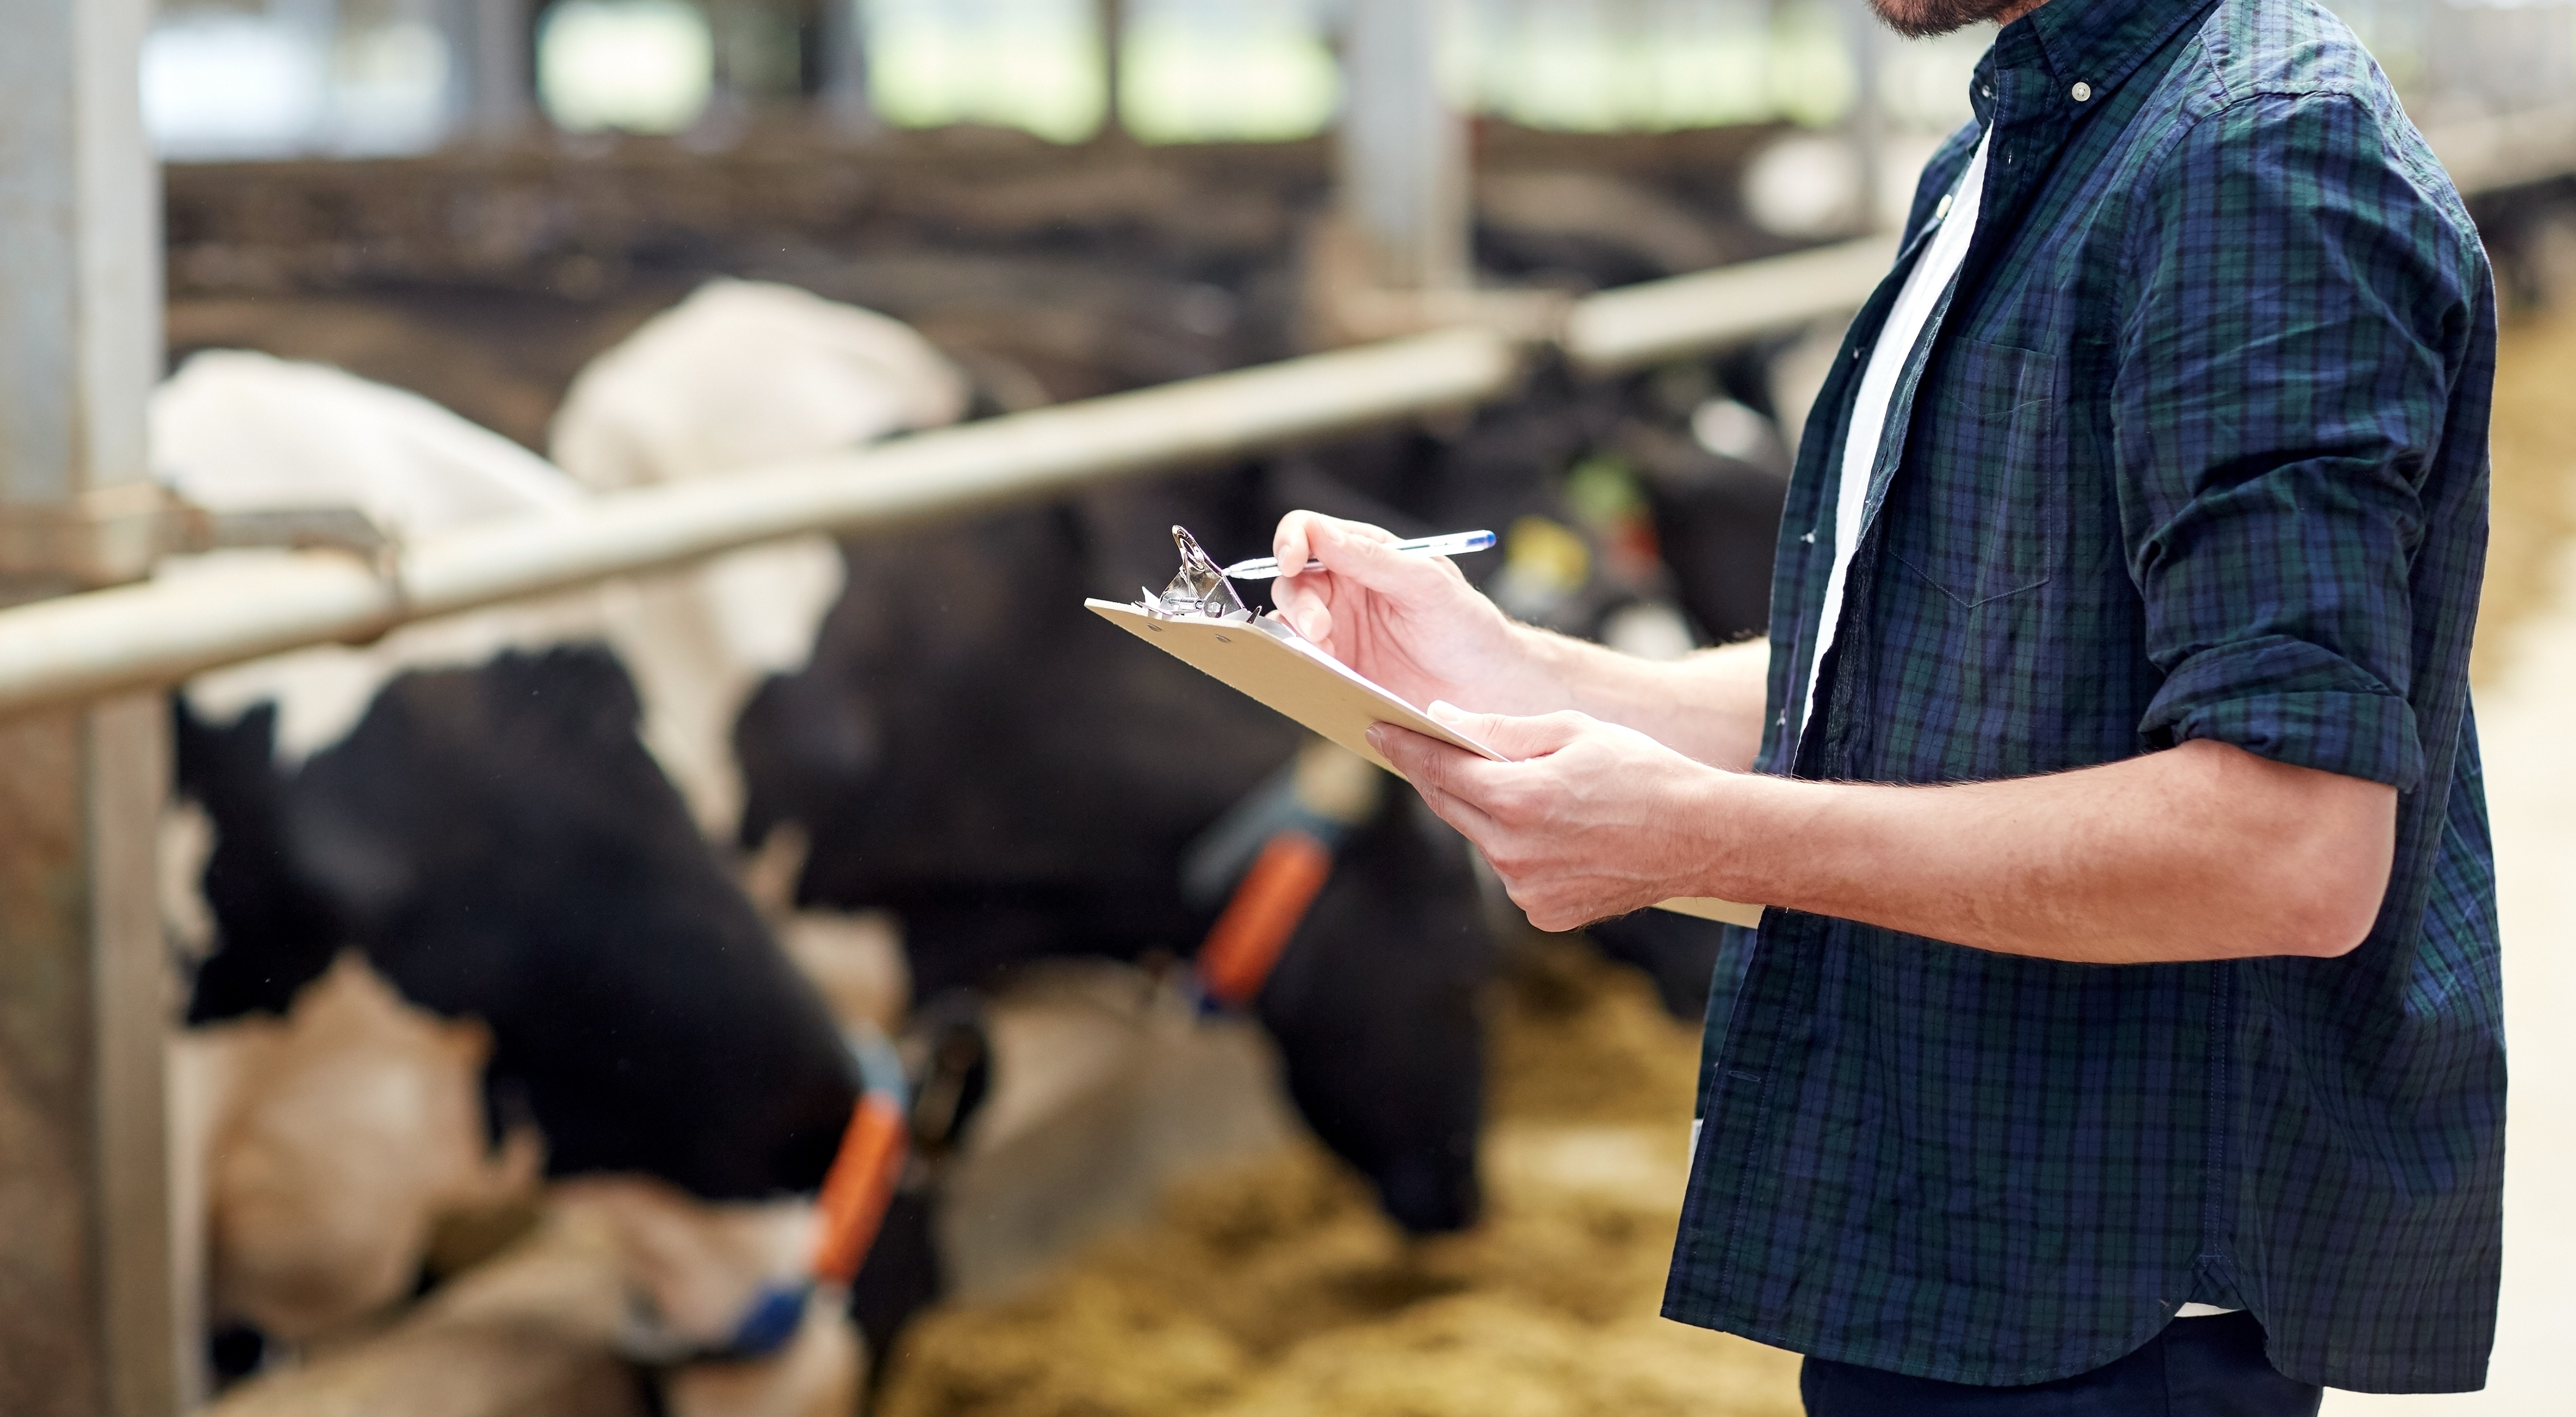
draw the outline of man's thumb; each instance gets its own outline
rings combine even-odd
[[[1580,715],[1564,713],[1532,717],[1471,713],[1445,701],[1435,700],[1426,711],[1435,722],[1514,761],[1551,753],[1571,741],[1579,730]]]

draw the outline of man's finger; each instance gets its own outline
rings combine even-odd
[[[1576,739],[1597,722],[1583,714],[1566,711],[1532,717],[1470,713],[1444,701],[1434,701],[1426,711],[1435,721],[1489,747],[1512,761],[1522,761],[1558,751]]]
[[[1335,621],[1331,606],[1332,572],[1353,570],[1350,547],[1366,548],[1393,540],[1392,533],[1361,523],[1343,521],[1302,509],[1285,514],[1274,533],[1273,550],[1282,572],[1272,585],[1271,598],[1281,618],[1306,639],[1332,651],[1331,635]],[[1352,575],[1351,582],[1368,589],[1376,583],[1366,575]],[[1322,563],[1323,571],[1310,573],[1305,569],[1310,558]]]
[[[1435,779],[1440,771],[1439,753],[1456,753],[1461,751],[1428,737],[1394,725],[1381,722],[1371,725],[1366,736],[1371,746],[1409,779],[1417,783]]]
[[[1461,833],[1481,851],[1489,851],[1501,828],[1479,805],[1442,787],[1431,750],[1455,753],[1459,751],[1401,729],[1381,724],[1372,734],[1372,743],[1407,775],[1407,779],[1433,812]],[[1398,754],[1415,760],[1416,768],[1406,768]],[[1411,739],[1411,744],[1393,742],[1398,739]],[[1389,742],[1379,744],[1381,736]]]
[[[1313,513],[1291,513],[1291,518],[1305,518],[1300,524],[1310,556],[1321,563],[1324,572],[1343,577],[1367,589],[1398,593],[1436,585],[1443,572],[1441,559],[1397,550],[1398,538],[1389,530],[1366,523],[1340,520]],[[1280,556],[1283,569],[1291,564],[1285,555]],[[1302,568],[1303,560],[1293,563]]]
[[[1273,553],[1281,568],[1278,587],[1282,591],[1288,590],[1302,573],[1311,553],[1312,528],[1318,518],[1316,513],[1298,510],[1285,515],[1274,532]]]
[[[1483,758],[1434,739],[1391,724],[1378,723],[1367,733],[1372,746],[1419,788],[1435,789],[1474,804],[1475,773],[1480,769],[1492,766]]]
[[[1274,534],[1273,553],[1281,568],[1281,580],[1288,583],[1305,574],[1309,559],[1323,561],[1325,570],[1337,569],[1336,562],[1347,559],[1346,546],[1365,546],[1382,538],[1392,542],[1393,534],[1364,523],[1344,521],[1311,511],[1297,510],[1284,515]]]
[[[1334,620],[1328,598],[1314,582],[1316,577],[1302,582],[1293,583],[1285,579],[1274,582],[1272,597],[1277,614],[1304,638],[1329,650]]]

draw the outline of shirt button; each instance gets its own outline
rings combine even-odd
[[[1812,530],[1801,535],[1802,543],[1813,545],[1816,540],[1816,533]]]
[[[1945,219],[1952,209],[1954,197],[1950,194],[1944,194],[1936,207],[1935,220]]]
[[[2080,104],[2089,101],[2093,93],[2091,86],[2086,82],[2079,81],[2071,88],[2071,96],[2074,101]]]
[[[1988,99],[1992,99],[1995,94],[1994,88],[1990,83],[1982,86],[1981,91],[1981,95]]]

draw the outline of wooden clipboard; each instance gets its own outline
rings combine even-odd
[[[1087,599],[1084,606],[1108,621],[1284,715],[1390,773],[1402,774],[1368,745],[1365,732],[1373,723],[1391,723],[1498,762],[1508,758],[1450,729],[1338,661],[1273,617],[1256,615],[1251,621],[1150,615],[1135,604]],[[1713,898],[1677,898],[1657,903],[1663,910],[1750,927],[1758,924],[1761,908]]]

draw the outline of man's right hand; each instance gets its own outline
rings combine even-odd
[[[1273,599],[1291,626],[1345,664],[1420,708],[1439,701],[1474,712],[1530,717],[1568,709],[1637,730],[1696,760],[1734,773],[1749,770],[1761,742],[1766,700],[1767,646],[1758,641],[1702,651],[1675,662],[1652,662],[1513,622],[1444,558],[1393,549],[1397,537],[1376,527],[1299,510],[1283,518],[1273,541],[1282,566],[1303,567],[1311,557],[1322,568],[1277,580]]]
[[[1376,526],[1296,510],[1284,517],[1274,536],[1274,551],[1282,567],[1303,568],[1311,557],[1322,569],[1282,574],[1273,590],[1279,613],[1300,633],[1355,670],[1417,706],[1440,700],[1484,712],[1538,713],[1560,706],[1549,692],[1526,632],[1471,586],[1450,559],[1394,549],[1398,537]]]

